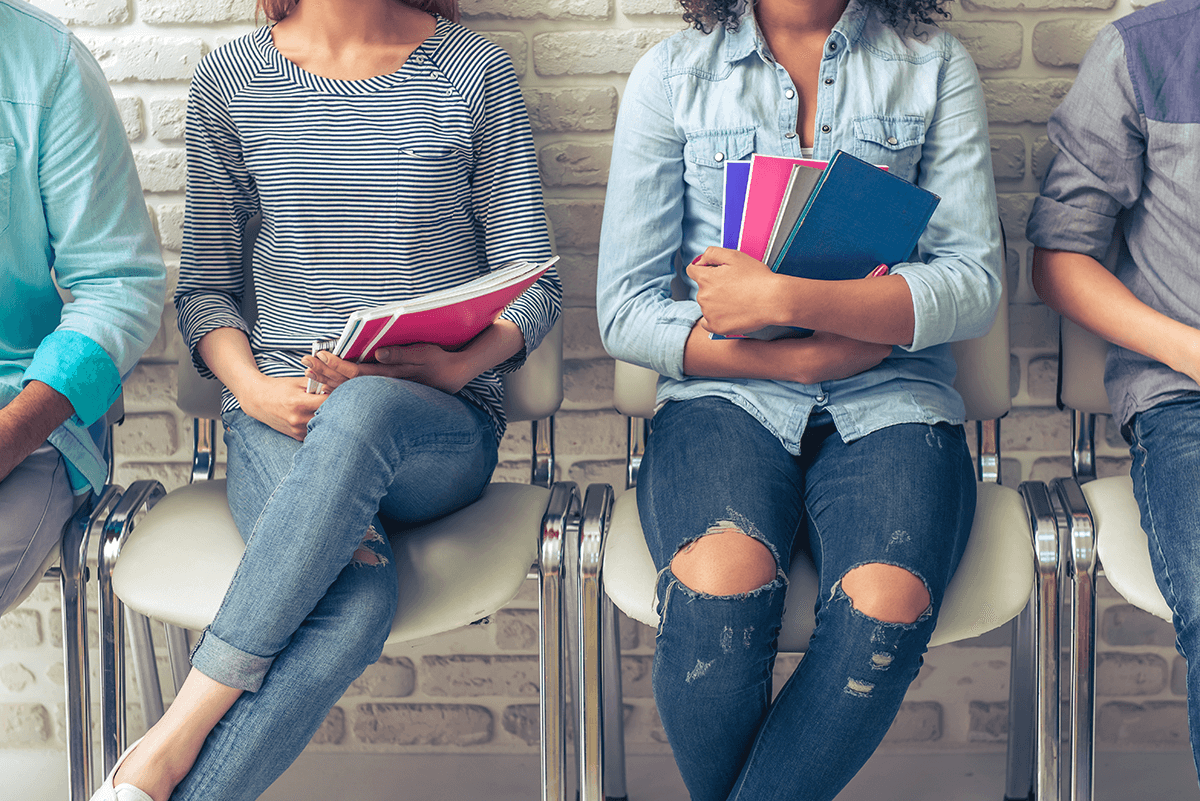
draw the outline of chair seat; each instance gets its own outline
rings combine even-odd
[[[389,642],[404,641],[445,631],[483,618],[505,605],[517,594],[537,557],[538,535],[550,492],[544,487],[498,483],[489,485],[479,500],[465,508],[431,523],[409,529],[391,540],[400,584],[399,604]],[[188,629],[201,630],[213,620],[245,548],[228,508],[223,480],[197,482],[167,494],[131,532],[113,572],[113,589],[126,605],[143,615]]]
[[[1155,580],[1149,555],[1147,537],[1141,526],[1139,508],[1133,494],[1132,479],[1127,475],[1094,480],[1082,485],[1083,493],[1092,512],[1097,555],[1108,579],[1115,589],[1130,603],[1168,621],[1172,620],[1173,615]]]
[[[1019,492],[996,484],[980,483],[974,523],[966,551],[950,584],[931,646],[973,637],[1002,625],[1023,610],[1032,592],[1034,577],[1034,558],[1026,511]],[[626,615],[655,628],[659,619],[654,608],[656,572],[642,533],[636,507],[636,488],[626,491],[615,502],[605,549],[603,572],[605,592]],[[815,625],[814,610],[819,587],[817,573],[807,554],[801,553],[794,558],[789,573],[788,598],[778,648],[785,652],[803,652]]]

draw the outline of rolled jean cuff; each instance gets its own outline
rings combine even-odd
[[[250,692],[255,692],[259,690],[266,675],[273,663],[275,657],[263,657],[243,651],[227,643],[207,629],[201,633],[200,638],[191,655],[192,666],[211,679],[232,688]]]

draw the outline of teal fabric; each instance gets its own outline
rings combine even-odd
[[[121,377],[129,373],[158,331],[165,294],[165,272],[123,126],[102,71],[81,43],[56,19],[19,0],[0,0],[0,29],[5,33],[0,53],[0,406],[8,404],[30,380],[40,380],[63,393],[77,412],[48,439],[68,459],[76,492],[102,486],[106,468],[97,443],[89,431],[119,394]],[[64,305],[55,283],[75,298]]]

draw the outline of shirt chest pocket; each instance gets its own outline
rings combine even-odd
[[[698,190],[705,201],[719,207],[723,205],[725,166],[728,162],[748,159],[755,149],[755,128],[740,128],[720,130],[706,130],[689,133],[684,149],[685,167],[684,180],[688,187]]]
[[[9,227],[12,174],[16,164],[16,154],[15,141],[10,138],[0,138],[0,233],[4,233]]]
[[[854,118],[853,125],[853,154],[873,164],[888,167],[892,173],[910,182],[915,181],[918,164],[922,154],[926,130],[926,122],[923,116],[910,115],[900,116],[866,115]]]

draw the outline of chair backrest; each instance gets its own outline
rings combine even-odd
[[[1002,271],[1002,290],[999,308],[992,326],[988,333],[978,338],[954,343],[953,351],[958,367],[955,387],[963,397],[969,420],[995,420],[1006,414],[1011,407],[1009,380],[1009,362],[1010,358],[1007,281]],[[625,416],[652,418],[655,405],[655,390],[658,376],[652,370],[617,361],[614,381],[614,406]]]

